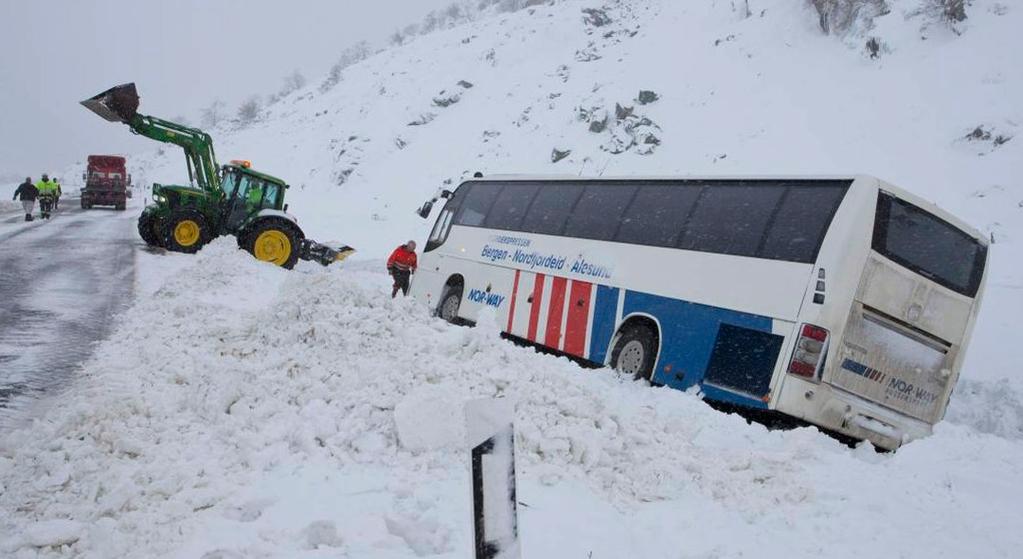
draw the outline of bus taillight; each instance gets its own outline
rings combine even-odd
[[[826,329],[810,324],[804,324],[794,350],[792,359],[788,368],[789,373],[800,376],[810,378],[816,377],[820,365],[826,352],[829,333]]]

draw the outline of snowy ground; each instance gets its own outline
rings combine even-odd
[[[136,303],[80,372],[81,380],[34,415],[32,425],[0,437],[0,557],[467,557],[470,541],[468,484],[460,423],[461,403],[470,398],[499,395],[516,401],[523,557],[1014,557],[1023,543],[1023,383],[1019,379],[1018,317],[1023,313],[1023,140],[966,139],[977,126],[1012,137],[1023,120],[1023,77],[1018,60],[1023,9],[1005,2],[975,0],[958,34],[913,12],[917,0],[897,0],[871,33],[886,45],[880,60],[863,55],[865,36],[823,37],[805,3],[780,0],[753,1],[754,17],[741,19],[729,2],[609,1],[609,25],[584,24],[581,9],[596,5],[568,0],[418,38],[346,70],[342,83],[324,94],[311,87],[273,106],[265,120],[246,130],[215,132],[220,157],[253,159],[256,167],[293,181],[288,200],[310,237],[353,244],[361,257],[332,270],[301,262],[293,274],[260,264],[223,239],[194,256],[139,252]],[[389,300],[379,258],[406,238],[422,238],[428,225],[410,212],[438,187],[477,169],[493,172],[653,174],[873,173],[938,202],[994,237],[986,300],[949,414],[932,435],[889,455],[845,447],[809,428],[776,433],[713,411],[691,394],[645,386],[499,341],[494,327],[455,328],[432,319],[411,300]],[[182,180],[180,153],[133,157],[136,172],[160,183]],[[614,155],[634,122],[615,118],[615,103],[632,106],[661,144],[641,144]],[[655,90],[661,99],[646,106],[634,101],[640,89]],[[608,129],[589,130],[608,111]],[[552,148],[573,152],[553,164]],[[164,117],[176,108],[142,106]]]
[[[304,265],[293,274],[256,262],[225,238],[196,256],[170,255],[148,263],[171,271],[162,286],[124,315],[113,342],[100,348],[77,386],[31,428],[14,433],[0,443],[4,550],[13,557],[77,555],[91,557],[220,557],[465,557],[470,544],[468,487],[460,407],[470,397],[507,397],[516,402],[524,557],[733,557],[753,554],[770,557],[957,556],[1011,556],[1020,545],[1018,501],[1023,490],[1023,444],[949,421],[939,425],[935,435],[883,456],[868,448],[849,449],[809,428],[775,433],[714,411],[689,394],[627,382],[608,371],[592,371],[500,341],[494,327],[456,328],[430,318],[413,300],[389,300],[379,263],[355,263],[339,271]]]

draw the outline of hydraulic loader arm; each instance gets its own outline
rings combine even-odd
[[[107,121],[126,123],[133,132],[154,140],[179,146],[185,151],[190,181],[195,181],[202,190],[222,195],[216,159],[211,136],[203,131],[159,118],[138,113],[139,98],[134,83],[129,83],[112,88],[80,103]]]
[[[133,132],[151,139],[180,146],[185,152],[190,181],[194,180],[203,191],[221,193],[218,168],[210,135],[200,130],[187,127],[155,117],[137,114],[128,124]]]

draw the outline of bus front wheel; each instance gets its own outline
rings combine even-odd
[[[657,351],[657,337],[647,326],[640,324],[626,326],[620,333],[611,354],[610,365],[616,370],[637,380],[642,379],[647,380],[651,379]]]
[[[462,293],[461,285],[448,286],[445,290],[438,308],[438,316],[449,323],[455,324],[459,324],[458,311],[460,305]]]

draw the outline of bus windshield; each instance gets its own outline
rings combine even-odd
[[[874,250],[897,263],[963,295],[974,298],[979,287],[985,264],[986,247],[962,230],[919,208],[888,193],[880,192],[878,199],[872,245]]]

